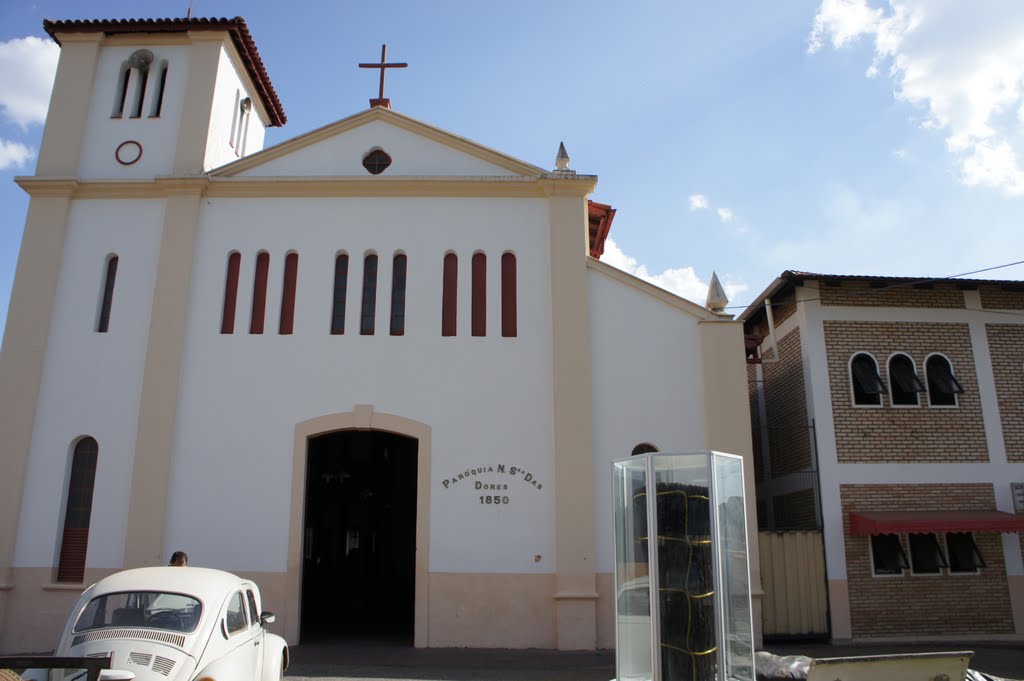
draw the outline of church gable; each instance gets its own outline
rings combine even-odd
[[[376,107],[293,139],[211,172],[214,176],[237,177],[282,177],[397,176],[447,176],[461,177],[484,176],[538,176],[546,171],[468,140],[384,108]]]

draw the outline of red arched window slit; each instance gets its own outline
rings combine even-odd
[[[443,270],[442,319],[442,336],[455,336],[457,327],[457,299],[458,259],[456,253],[449,253],[444,257]]]
[[[264,328],[267,284],[269,265],[269,253],[262,252],[257,255],[254,283],[250,325],[250,334],[263,334]]]
[[[84,570],[87,551],[93,494],[98,455],[98,445],[95,439],[86,436],[77,443],[73,451],[63,530],[58,564],[56,581],[79,583],[84,582]]]
[[[501,320],[503,337],[517,337],[517,292],[516,257],[512,252],[503,253],[501,264],[501,303],[502,307]]]
[[[484,253],[478,252],[473,255],[471,264],[472,270],[471,309],[471,335],[476,336],[486,336],[486,257]]]
[[[232,334],[234,330],[240,262],[240,253],[234,252],[228,256],[222,316],[221,334]]]
[[[298,253],[289,253],[286,257],[285,262],[284,277],[279,328],[279,334],[288,335],[293,333],[296,286],[298,259]]]

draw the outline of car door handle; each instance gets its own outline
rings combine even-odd
[[[258,647],[260,645],[260,641],[258,640],[256,640],[253,645]]]

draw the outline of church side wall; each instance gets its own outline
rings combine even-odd
[[[212,109],[209,113],[210,120],[204,168],[209,169],[215,168],[261,150],[264,143],[265,123],[261,121],[261,105],[255,92],[234,61],[225,45],[220,48],[216,82],[214,86]],[[252,108],[248,115],[240,116],[239,101],[247,96],[252,97]],[[241,123],[241,132],[236,128]]]
[[[97,439],[99,450],[87,561],[88,568],[120,568],[128,503],[123,493],[130,484],[137,412],[163,206],[161,201],[76,201],[72,203],[29,462],[15,557],[16,567],[53,567],[58,551],[71,453],[76,440],[87,435]],[[108,257],[112,254],[119,256],[108,333],[96,332]]]
[[[707,447],[703,401],[704,397],[698,318],[596,271],[589,271],[593,396],[594,485],[598,583],[598,648],[613,648],[615,644],[614,617],[614,560],[613,511],[611,503],[611,461],[629,456],[637,444],[650,443],[663,452],[700,450]]]
[[[76,441],[87,435],[95,438],[99,446],[84,583],[88,584],[121,567],[128,502],[126,490],[130,487],[137,415],[163,206],[163,201],[96,201],[72,201],[57,287],[26,474],[13,563],[13,590],[7,594],[5,625],[0,633],[0,651],[7,653],[48,652],[83,584],[55,584],[54,568],[59,554],[72,452]],[[113,252],[119,259],[108,332],[96,332],[107,259]]]

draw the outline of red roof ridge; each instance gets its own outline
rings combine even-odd
[[[270,125],[274,127],[282,126],[288,120],[243,17],[229,18],[190,18],[122,19],[106,20],[96,19],[58,20],[43,20],[43,26],[48,35],[59,45],[58,33],[89,33],[102,32],[108,35],[132,33],[176,33],[190,30],[225,31],[229,33],[243,63],[258,90],[258,94],[270,118]]]

